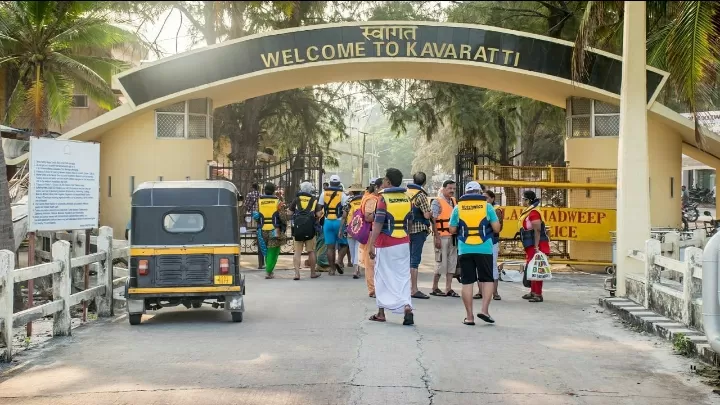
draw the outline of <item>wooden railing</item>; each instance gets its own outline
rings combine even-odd
[[[47,316],[53,315],[53,336],[71,336],[71,307],[94,299],[97,307],[97,314],[100,318],[113,316],[113,289],[124,284],[127,278],[127,269],[118,279],[113,278],[116,272],[112,265],[114,257],[127,257],[129,252],[128,246],[113,249],[113,230],[109,227],[101,227],[96,238],[98,252],[78,257],[72,257],[71,243],[65,240],[59,240],[53,243],[49,262],[15,270],[15,256],[13,252],[5,250],[0,251],[0,335],[6,346],[4,361],[12,360],[12,347],[13,327],[18,327]],[[15,284],[46,276],[52,276],[52,301],[13,314],[13,290]],[[71,269],[99,262],[97,278],[98,285],[73,294]]]

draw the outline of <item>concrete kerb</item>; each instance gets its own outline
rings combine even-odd
[[[720,367],[720,355],[712,350],[704,334],[698,330],[692,329],[678,322],[676,322],[646,309],[639,313],[636,309],[638,304],[629,299],[619,298],[601,298],[598,300],[600,305],[618,315],[620,319],[648,333],[653,334],[672,342],[677,334],[681,333],[688,337],[688,342],[691,352],[695,355],[702,361],[716,367]],[[632,311],[627,309],[632,307]]]

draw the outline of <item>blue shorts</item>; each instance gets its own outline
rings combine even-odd
[[[426,240],[428,236],[428,232],[417,232],[419,233],[410,234],[410,268],[414,269],[418,269],[420,264],[424,245]]]
[[[323,232],[325,240],[325,244],[328,245],[347,244],[347,241],[343,238],[338,238],[338,234],[340,229],[341,221],[340,219],[336,219],[332,220],[328,219],[325,219],[323,228]]]

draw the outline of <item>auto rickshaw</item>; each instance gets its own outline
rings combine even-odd
[[[200,308],[203,302],[230,312],[232,322],[242,322],[244,309],[245,279],[240,273],[240,253],[238,219],[238,208],[239,194],[235,186],[227,181],[167,181],[141,183],[132,195],[131,214],[129,279],[126,284],[126,296],[130,325],[141,324],[142,315],[148,311],[181,304],[188,308]]]

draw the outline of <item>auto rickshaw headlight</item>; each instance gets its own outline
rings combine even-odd
[[[222,258],[221,260],[220,258],[219,269],[220,274],[228,274],[229,272],[229,260],[226,258]]]
[[[144,276],[149,274],[149,271],[148,260],[139,260],[138,263],[138,275]]]

